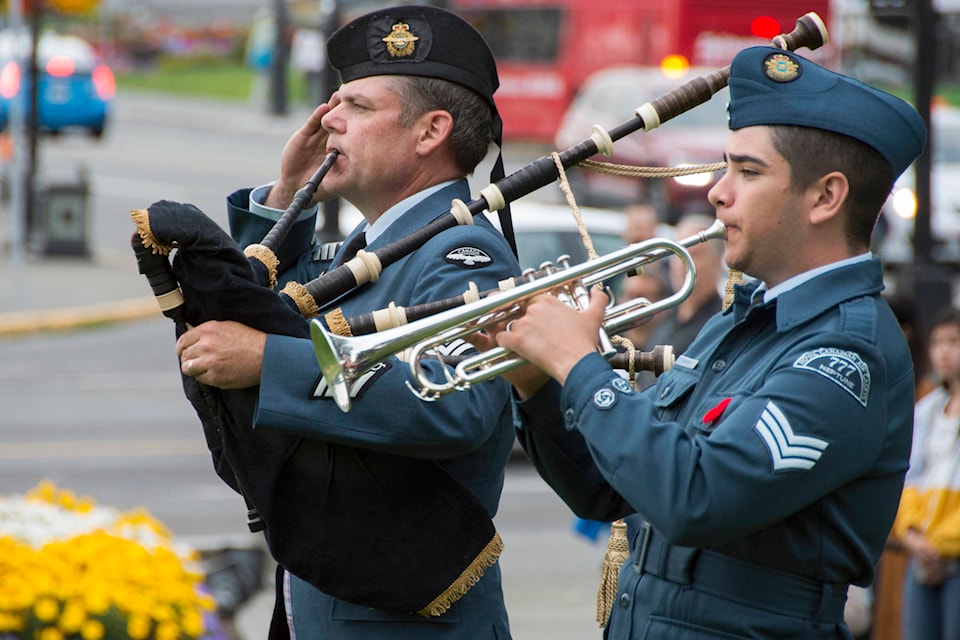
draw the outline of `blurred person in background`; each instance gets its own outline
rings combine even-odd
[[[656,273],[645,267],[643,273],[624,278],[618,297],[618,303],[642,298],[654,303],[670,295],[671,291],[670,285],[660,274]],[[650,334],[662,320],[664,313],[657,313],[649,317],[645,323],[621,333],[622,336],[630,340],[637,349],[643,348],[650,344]]]
[[[938,317],[929,332],[928,353],[931,370],[940,384],[917,402],[915,410],[913,444],[909,469],[894,531],[910,558],[903,589],[902,614],[904,640],[960,640],[960,311],[951,308]]]
[[[656,209],[649,203],[641,202],[626,206],[624,212],[626,223],[622,236],[627,245],[651,239],[656,237],[659,220]]]
[[[645,349],[648,350],[659,344],[671,345],[678,356],[685,351],[707,320],[721,310],[723,301],[720,292],[720,281],[725,271],[724,259],[724,245],[720,242],[704,242],[691,247],[689,252],[696,269],[696,282],[690,295],[678,305],[663,312],[655,327],[648,334]],[[714,220],[711,216],[700,214],[687,214],[680,219],[675,228],[674,239],[679,240],[689,237],[710,226]],[[667,258],[672,291],[679,290],[686,275],[683,263],[676,257]]]
[[[658,213],[655,207],[647,202],[638,202],[625,207],[623,211],[626,218],[626,225],[621,236],[626,245],[655,239],[663,235]],[[664,280],[669,288],[670,284],[669,266],[665,260],[659,260],[644,267],[644,272],[658,277]],[[635,282],[632,286],[637,286]]]

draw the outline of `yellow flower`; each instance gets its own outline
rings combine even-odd
[[[164,622],[157,625],[156,636],[156,640],[177,640],[180,635],[180,629],[175,623],[169,622]]]
[[[53,598],[45,596],[36,600],[34,604],[33,611],[39,621],[43,622],[50,622],[56,619],[60,611],[59,603]]]
[[[184,633],[191,637],[199,637],[205,629],[202,615],[195,611],[186,610],[180,623]]]
[[[67,635],[75,634],[80,631],[84,623],[87,619],[86,613],[82,605],[79,601],[74,600],[65,604],[60,618],[59,625],[60,630]]]
[[[214,598],[197,590],[205,577],[199,569],[197,552],[175,544],[168,529],[142,509],[125,513],[97,506],[90,498],[81,498],[46,481],[27,493],[27,501],[12,500],[13,522],[17,522],[17,509],[22,510],[24,519],[49,510],[27,502],[43,502],[53,507],[51,513],[60,512],[29,536],[0,530],[0,634],[19,633],[38,621],[43,627],[28,640],[103,640],[117,621],[126,630],[126,640],[198,640],[205,630],[203,613],[217,608]]]
[[[39,500],[46,502],[53,502],[53,498],[56,492],[56,487],[53,482],[47,480],[43,480],[35,488],[26,494],[28,498]]]
[[[109,611],[111,599],[109,592],[104,586],[96,584],[91,584],[88,591],[84,593],[83,598],[86,610],[92,615],[102,615]]]
[[[127,623],[127,632],[132,640],[143,640],[148,637],[151,630],[151,622],[149,618],[141,615],[131,615]]]
[[[63,640],[64,636],[56,627],[47,627],[40,631],[39,636],[39,640]]]
[[[102,623],[97,620],[88,620],[82,625],[81,632],[81,636],[83,640],[102,640],[104,636],[104,628]]]
[[[15,632],[20,631],[24,628],[24,623],[22,619],[14,613],[4,612],[0,612],[0,632]]]

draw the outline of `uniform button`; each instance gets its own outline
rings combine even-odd
[[[666,397],[672,388],[668,385],[662,391],[659,397],[662,399]]]
[[[574,424],[576,417],[576,413],[572,408],[568,408],[564,413],[564,419],[567,424]]]
[[[725,369],[727,364],[725,360],[719,359],[714,362],[712,366],[712,370],[717,373],[721,372]]]
[[[631,602],[631,596],[627,593],[622,593],[619,599],[620,606],[626,608],[630,606]]]

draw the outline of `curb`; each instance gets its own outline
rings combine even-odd
[[[0,314],[0,338],[31,333],[64,331],[73,329],[142,319],[147,317],[161,315],[156,299],[152,296],[127,300],[73,307],[23,311]]]

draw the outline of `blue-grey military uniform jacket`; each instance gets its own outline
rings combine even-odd
[[[270,334],[266,344],[254,428],[269,429],[413,457],[433,459],[480,500],[492,517],[496,514],[514,434],[511,418],[509,385],[501,379],[479,384],[469,392],[448,394],[432,404],[419,400],[405,385],[412,380],[409,365],[392,358],[355,387],[351,411],[342,413],[326,393],[311,341]],[[321,310],[321,315],[339,306],[346,318],[385,307],[391,302],[404,306],[445,299],[463,293],[472,280],[482,291],[496,288],[498,281],[519,274],[519,266],[503,235],[480,215],[472,226],[460,226],[440,233],[411,254],[384,269],[377,283],[367,283]],[[296,640],[385,638],[398,639],[456,638],[501,639],[510,638],[498,564],[488,569],[480,581],[445,614],[435,619],[391,614],[333,599],[294,577],[291,582]],[[452,199],[470,200],[467,182],[461,179],[431,195],[395,220],[366,250],[373,251],[420,228],[449,209]],[[313,242],[315,214],[298,221],[278,253],[283,265],[290,265],[284,278],[306,283],[320,272],[340,263],[339,254],[331,264],[315,261]],[[241,246],[262,240],[273,221],[247,212],[249,190],[240,190],[228,198],[231,231]],[[344,244],[360,231],[361,225],[346,237]],[[373,531],[391,523],[371,523]],[[362,553],[363,541],[358,539],[358,552]]]
[[[587,355],[573,368],[562,389],[553,383],[519,406],[519,439],[544,477],[580,517],[609,520],[626,516],[631,553],[621,572],[617,594],[605,634],[609,638],[849,638],[842,614],[847,584],[869,585],[896,512],[910,451],[914,386],[910,354],[896,319],[880,296],[883,287],[881,262],[872,257],[822,273],[764,304],[749,307],[755,283],[738,287],[733,305],[710,320],[676,365],[643,393],[634,391],[596,354]]]

